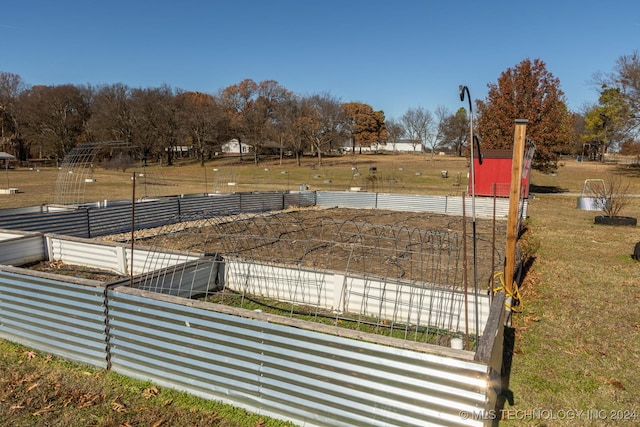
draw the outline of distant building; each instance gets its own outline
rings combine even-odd
[[[388,142],[385,144],[379,144],[371,149],[379,151],[407,152],[414,152],[419,153],[423,152],[423,147],[420,141],[417,140],[401,139],[394,143]]]
[[[371,146],[355,147],[356,152],[386,151],[408,153],[423,153],[423,147],[420,141],[416,141],[407,139],[402,139],[394,143],[388,142],[385,144],[375,144]],[[353,147],[350,145],[342,147],[342,151],[347,152],[351,152]]]
[[[245,154],[250,152],[253,150],[253,146],[245,143],[241,143],[238,139],[234,138],[221,146],[222,153],[236,154],[240,154],[242,148],[242,153]]]

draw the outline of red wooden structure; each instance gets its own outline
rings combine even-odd
[[[494,187],[496,197],[509,197],[510,193],[513,153],[513,149],[487,149],[481,151],[483,163],[479,163],[476,151],[474,158],[475,186],[475,195],[480,196],[494,196]],[[522,197],[528,198],[529,188],[529,175],[530,161],[529,164],[525,164],[522,181]],[[469,179],[469,194],[472,194],[471,183]]]

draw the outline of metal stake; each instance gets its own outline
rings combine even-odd
[[[476,343],[479,337],[479,312],[478,301],[479,296],[478,289],[477,258],[477,238],[476,223],[475,200],[475,196],[474,147],[474,143],[477,143],[479,164],[482,164],[482,160],[479,148],[480,147],[479,142],[474,136],[473,125],[473,116],[472,103],[468,87],[467,86],[459,85],[459,92],[460,100],[464,102],[464,95],[466,90],[469,107],[470,137],[469,135],[470,153],[471,160],[470,163],[471,185],[470,191],[471,195],[472,221],[473,257],[474,281],[475,311],[475,329]]]

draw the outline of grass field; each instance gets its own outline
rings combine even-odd
[[[638,169],[567,160],[555,174],[531,173],[532,196],[522,243],[531,258],[521,291],[522,303],[507,334],[512,344],[503,416],[505,425],[523,426],[586,425],[640,425],[640,377],[636,374],[640,361],[640,263],[630,258],[635,243],[640,241],[640,228],[595,225],[593,219],[598,213],[576,209],[576,194],[580,193],[585,179],[606,178],[612,172],[631,182],[630,193],[640,195],[640,173]],[[255,426],[283,424],[229,408],[89,368],[70,364],[7,342],[0,342],[0,422],[29,404],[24,418],[11,418],[15,425],[186,425]],[[468,164],[464,159],[403,155],[364,155],[327,158],[320,167],[314,159],[304,159],[303,165],[275,160],[258,164],[217,159],[203,168],[195,164],[116,171],[94,170],[91,175],[95,180],[77,191],[83,201],[131,199],[133,175],[138,177],[135,197],[212,192],[296,189],[305,184],[312,190],[346,190],[353,186],[372,191],[424,194],[460,194],[464,189]],[[19,188],[20,193],[0,195],[0,208],[31,206],[54,202],[58,169],[18,169],[5,172],[5,186]],[[634,198],[622,215],[640,217],[640,198]],[[69,390],[70,401],[55,400]],[[449,178],[442,178],[442,171],[447,169]]]

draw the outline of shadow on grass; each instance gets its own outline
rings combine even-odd
[[[515,328],[505,326],[504,335],[504,344],[503,351],[501,392],[497,399],[496,406],[496,412],[497,416],[491,425],[498,426],[500,421],[502,412],[505,408],[505,404],[514,407],[515,401],[513,392],[509,388],[509,383],[515,344],[515,338],[516,334]]]
[[[505,405],[514,406],[515,402],[515,397],[512,390],[510,390],[510,377],[515,346],[516,333],[516,329],[511,326],[511,320],[512,312],[507,320],[504,331],[501,376],[501,391],[496,403],[496,414],[498,415],[491,425],[498,426],[500,421],[502,412],[505,408]],[[521,264],[517,282],[522,286],[524,279],[535,263],[536,257],[530,254]]]
[[[559,187],[557,186],[539,186],[531,183],[529,189],[530,193],[547,194],[554,194],[565,193],[569,191],[568,189]]]
[[[635,178],[640,177],[640,164],[631,164],[627,165],[618,165],[615,173],[616,173],[627,178]]]

